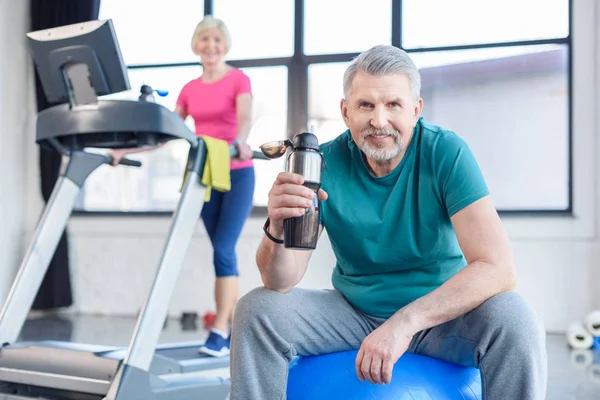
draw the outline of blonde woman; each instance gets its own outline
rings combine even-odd
[[[201,214],[202,219],[213,246],[213,256],[216,279],[215,286],[216,317],[207,341],[198,351],[216,357],[229,355],[229,327],[239,295],[238,269],[235,248],[243,226],[251,210],[255,184],[255,176],[251,148],[246,142],[251,125],[252,97],[250,80],[242,71],[227,64],[224,59],[231,46],[231,39],[228,29],[222,21],[211,16],[206,16],[197,26],[193,34],[191,44],[192,51],[199,56],[203,69],[201,76],[188,82],[181,90],[176,103],[175,113],[184,119],[191,117],[194,121],[196,134],[219,138],[237,146],[239,150],[239,156],[231,161],[231,190],[227,192],[212,191],[210,201],[204,204]],[[143,149],[112,150],[114,165],[125,155]]]
[[[213,254],[216,279],[215,286],[216,318],[206,343],[200,348],[200,352],[213,356],[225,356],[229,354],[229,326],[239,295],[239,288],[236,249],[236,245],[244,224],[251,210],[255,184],[255,177],[251,149],[246,142],[251,125],[251,114],[252,100],[250,80],[242,71],[226,64],[224,58],[231,46],[230,35],[225,23],[211,16],[206,16],[197,26],[193,35],[191,44],[193,52],[200,57],[203,68],[202,75],[186,84],[179,95],[175,112],[184,119],[188,116],[194,119],[196,133],[226,140],[230,144],[234,143],[239,147],[240,158],[231,160],[231,190],[227,192],[213,191],[209,202],[204,205],[201,216],[213,247]]]

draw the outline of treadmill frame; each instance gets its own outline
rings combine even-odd
[[[172,217],[169,233],[151,289],[141,310],[124,357],[103,357],[103,355],[123,351],[96,351],[77,344],[66,343],[58,348],[51,345],[47,346],[42,342],[37,345],[45,352],[66,361],[70,359],[72,372],[67,374],[63,365],[61,374],[12,367],[6,364],[19,365],[24,361],[15,362],[15,354],[21,354],[28,361],[27,352],[40,351],[34,347],[24,347],[18,343],[11,346],[17,339],[57,246],[60,237],[69,219],[77,197],[87,177],[99,166],[110,161],[106,156],[82,151],[73,151],[70,156],[63,157],[63,167],[50,199],[38,224],[32,241],[0,314],[0,343],[4,343],[3,353],[12,357],[0,358],[0,383],[23,390],[37,396],[47,391],[63,390],[65,398],[78,394],[109,400],[136,399],[185,399],[202,392],[202,399],[225,399],[229,392],[229,379],[201,377],[203,373],[210,368],[207,361],[202,367],[158,376],[154,374],[151,367],[170,302],[195,228],[204,203],[206,187],[200,182],[206,159],[206,148],[202,139],[198,138],[189,151],[186,177],[180,199]],[[102,363],[105,371],[108,363],[114,363],[114,374],[103,379],[79,374],[86,364],[92,369]],[[0,399],[28,399],[19,392],[9,395],[0,392]],[[214,367],[223,367],[223,360],[214,359]]]

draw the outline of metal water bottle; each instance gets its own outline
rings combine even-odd
[[[310,188],[314,193],[312,204],[306,209],[305,214],[299,217],[290,218],[284,221],[284,247],[292,249],[315,249],[317,243],[319,231],[320,209],[320,202],[318,198],[318,192],[321,186],[322,162],[322,156],[320,152],[318,140],[314,134],[305,132],[297,135],[293,138],[292,145],[293,149],[288,156],[287,167],[287,172],[298,174],[304,176],[304,186]]]
[[[289,249],[304,250],[312,250],[316,248],[319,234],[320,204],[318,197],[318,192],[321,186],[323,159],[316,134],[305,132],[296,135],[290,140],[267,143],[261,146],[262,152],[269,158],[279,158],[289,149],[291,149],[287,161],[287,172],[298,174],[304,176],[304,185],[314,192],[312,203],[302,216],[290,218],[284,221],[284,246]]]

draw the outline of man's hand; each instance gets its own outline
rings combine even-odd
[[[358,352],[355,364],[358,377],[361,381],[367,380],[374,384],[380,383],[387,384],[391,382],[393,368],[396,362],[407,349],[412,339],[413,335],[408,325],[401,320],[396,320],[393,316],[365,338]]]
[[[276,244],[265,235],[257,251],[256,260],[264,286],[271,290],[286,293],[299,283],[306,272],[312,251],[302,251],[284,248],[285,246]],[[303,186],[304,178],[300,175],[287,172],[280,172],[277,177],[269,193],[268,202],[268,214],[270,221],[268,231],[271,236],[280,239],[284,239],[284,219],[292,217],[297,217],[305,214],[307,207],[312,204],[315,194],[312,190],[307,187]],[[322,202],[327,199],[327,193],[320,188],[318,195]],[[322,232],[321,226],[318,234]]]
[[[270,233],[276,237],[283,235],[283,229],[284,219],[302,216],[311,204],[315,192],[303,185],[304,179],[302,175],[285,172],[281,172],[278,175],[269,193],[268,206],[268,214],[271,221]],[[326,200],[328,196],[324,190],[320,189],[318,193],[319,199],[322,201]]]

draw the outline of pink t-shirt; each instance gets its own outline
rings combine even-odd
[[[194,119],[196,135],[204,135],[225,140],[230,144],[237,138],[238,130],[236,103],[237,96],[244,93],[251,93],[251,83],[247,75],[237,68],[233,68],[222,78],[218,81],[206,84],[200,77],[187,83],[182,89],[176,104],[183,109]],[[231,159],[231,170],[253,166],[252,160],[242,161]]]

